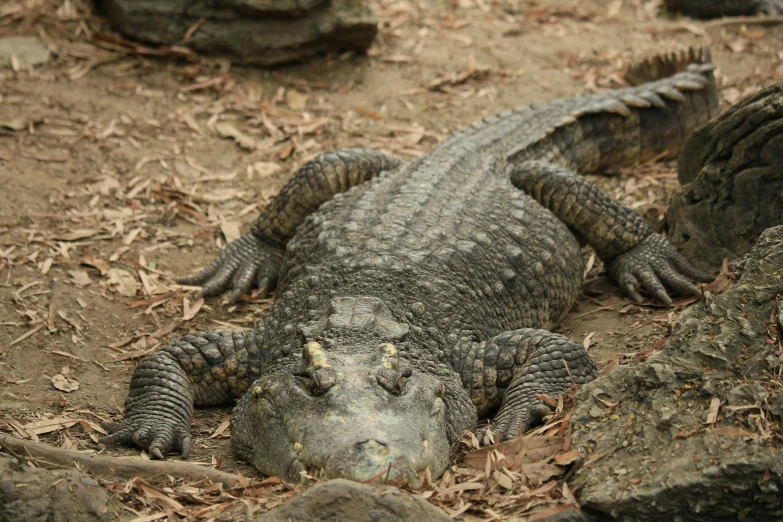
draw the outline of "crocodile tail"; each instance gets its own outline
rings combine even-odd
[[[685,51],[661,54],[631,65],[626,69],[625,80],[631,85],[638,85],[670,77],[680,72],[688,70],[689,66],[695,64],[712,65],[711,54],[708,47],[702,47],[698,49],[690,48]],[[703,72],[708,72],[705,67]]]
[[[635,82],[642,82],[635,86],[596,94],[582,99],[569,115],[579,123],[583,140],[593,147],[567,147],[566,156],[584,173],[605,171],[652,159],[676,156],[685,140],[693,130],[716,115],[718,111],[718,98],[709,49],[702,49],[658,56],[644,61],[630,69],[627,77]],[[607,118],[607,114],[618,114],[624,119]]]

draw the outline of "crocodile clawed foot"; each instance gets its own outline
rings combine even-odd
[[[545,416],[551,413],[551,409],[541,402],[536,400],[537,403],[528,403],[521,407],[502,411],[495,417],[494,421],[491,425],[477,429],[477,437],[481,445],[485,446],[517,438],[524,434],[529,428]]]
[[[609,273],[628,296],[637,303],[644,301],[637,289],[642,288],[663,304],[671,304],[672,300],[666,289],[681,295],[701,296],[702,292],[693,282],[705,282],[711,279],[708,275],[694,267],[663,237],[657,234],[651,234],[629,251],[615,258],[609,265]]]
[[[215,260],[197,274],[178,279],[177,283],[191,285],[203,285],[196,297],[208,297],[218,295],[227,290],[232,290],[229,300],[230,305],[236,303],[241,295],[249,292],[254,285],[258,287],[262,298],[275,286],[282,261],[284,252],[282,248],[264,241],[251,232],[228,244]]]
[[[181,453],[183,458],[187,458],[190,452],[191,438],[187,428],[181,425],[172,419],[152,419],[144,416],[130,417],[121,423],[103,422],[102,426],[111,433],[99,439],[102,444],[133,444],[149,451],[153,458],[163,459],[165,454],[173,451]]]

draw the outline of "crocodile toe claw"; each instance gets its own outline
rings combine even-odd
[[[183,458],[187,458],[190,450],[191,438],[187,428],[172,419],[153,419],[148,417],[136,416],[119,423],[103,422],[102,426],[111,433],[99,439],[102,444],[133,444],[149,451],[153,458],[163,459],[165,454],[175,451],[179,451]]]
[[[636,303],[640,303],[644,300],[638,289],[643,289],[660,302],[667,305],[672,302],[669,292],[681,295],[701,296],[703,292],[693,283],[708,281],[710,277],[693,266],[670,244],[668,240],[657,234],[651,234],[630,250],[609,262],[609,273],[625,293]]]
[[[224,250],[206,267],[196,274],[177,279],[178,284],[201,285],[202,289],[198,292],[197,297],[209,297],[218,295],[228,290],[232,290],[229,300],[230,305],[236,303],[242,294],[249,293],[255,282],[261,290],[262,297],[274,287],[280,268],[284,252],[281,248],[265,241],[251,232],[228,244]]]
[[[533,423],[538,421],[546,415],[550,413],[551,409],[542,402],[536,400],[535,403],[528,403],[521,407],[503,410],[497,415],[491,428],[491,432],[494,437],[496,442],[500,442],[517,438],[530,428]]]

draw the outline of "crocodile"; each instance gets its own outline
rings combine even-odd
[[[159,458],[172,451],[187,456],[191,445],[190,427],[194,406],[215,405],[238,399],[230,421],[233,453],[266,474],[297,480],[306,475],[367,481],[379,478],[417,484],[427,477],[439,477],[448,465],[451,444],[483,418],[495,417],[480,437],[486,441],[516,438],[549,411],[538,394],[553,396],[596,377],[595,365],[580,343],[550,331],[570,310],[580,290],[585,265],[581,245],[588,243],[607,266],[610,275],[633,301],[642,302],[642,291],[663,303],[672,303],[669,294],[701,295],[697,282],[708,280],[631,209],[603,194],[583,174],[676,154],[690,131],[717,113],[717,96],[708,49],[649,59],[638,70],[658,79],[634,87],[519,107],[483,119],[451,135],[429,153],[404,163],[382,152],[364,149],[338,149],[307,162],[262,212],[250,231],[231,243],[202,271],[179,282],[203,286],[198,296],[213,296],[229,290],[232,303],[256,286],[262,296],[276,287],[275,303],[256,327],[244,332],[195,332],[158,350],[140,362],[133,373],[123,421],[109,424],[105,443],[135,443]]]
[[[783,14],[783,0],[664,0],[665,8],[672,12],[679,12],[685,15],[697,18],[715,18],[724,16],[775,15]]]

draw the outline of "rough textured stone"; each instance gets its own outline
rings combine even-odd
[[[588,458],[577,471],[574,486],[583,510],[601,520],[670,520],[677,521],[780,520],[783,516],[783,459],[773,443],[761,437],[753,415],[761,412],[780,429],[780,388],[769,380],[782,369],[777,344],[766,342],[781,326],[774,324],[783,287],[783,225],[765,231],[754,248],[742,263],[740,281],[719,296],[705,295],[705,300],[686,312],[674,326],[671,338],[660,354],[639,365],[623,367],[584,386],[576,397],[576,407],[572,422],[575,443]],[[715,425],[706,423],[713,398],[721,400]],[[596,416],[594,410],[597,398],[618,405]]]
[[[113,27],[127,37],[158,45],[183,45],[201,54],[229,57],[235,64],[268,65],[297,60],[326,50],[367,49],[377,33],[377,19],[364,2],[356,0],[227,0],[217,1],[195,0],[95,0]],[[189,29],[202,19],[206,19],[186,41],[182,41]]]
[[[0,522],[91,522],[95,521],[106,522],[116,519],[110,512],[111,504],[109,494],[92,478],[76,470],[61,470],[53,471],[37,468],[32,468],[17,463],[17,460],[0,453]],[[113,512],[119,512],[119,506],[113,506]]]
[[[451,520],[447,514],[422,498],[402,491],[392,486],[366,485],[342,479],[338,479],[317,484],[288,502],[256,518],[256,522],[287,522],[293,520],[301,522],[377,522],[416,521],[445,522]]]
[[[735,259],[747,252],[764,229],[783,223],[783,90],[783,84],[776,84],[747,98],[694,132],[687,141],[679,160],[679,179],[684,188],[673,200],[667,212],[667,222],[670,240],[688,257],[701,263],[702,268],[718,268],[724,258]]]

